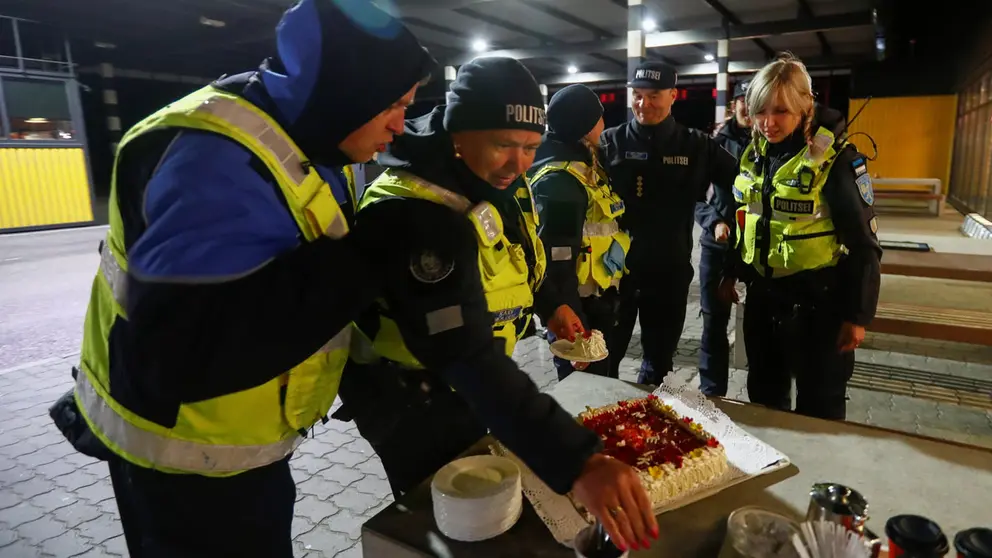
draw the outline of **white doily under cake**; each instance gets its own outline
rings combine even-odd
[[[653,393],[681,415],[690,417],[716,438],[724,446],[728,462],[728,471],[722,476],[666,501],[657,503],[654,512],[658,514],[680,508],[744,481],[789,466],[788,457],[774,448],[740,428],[693,385],[679,382],[669,375]],[[492,453],[513,459],[521,469],[521,481],[524,494],[559,543],[568,546],[579,532],[589,524],[568,497],[557,494],[542,481],[514,454],[497,442],[490,448]],[[637,390],[628,398],[645,397],[647,393]]]

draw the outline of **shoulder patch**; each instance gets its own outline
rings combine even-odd
[[[872,207],[874,200],[874,194],[871,176],[867,172],[858,176],[855,181],[860,195],[865,204]]]
[[[640,152],[626,151],[625,154],[625,159],[630,160],[648,160],[648,152]]]
[[[423,283],[433,284],[441,281],[448,277],[452,272],[455,266],[454,261],[445,261],[434,250],[423,250],[418,253],[411,256],[410,263],[410,270],[415,279]]]

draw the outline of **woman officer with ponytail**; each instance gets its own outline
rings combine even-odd
[[[872,186],[866,158],[845,140],[846,121],[839,112],[815,104],[809,74],[801,61],[787,54],[765,66],[754,78],[746,94],[747,110],[752,119],[753,139],[742,155],[734,190],[737,203],[737,250],[721,288],[722,297],[735,300],[734,281],[739,278],[747,284],[747,299],[743,326],[749,367],[747,384],[750,401],[783,410],[791,410],[791,379],[795,376],[797,387],[796,413],[827,419],[844,419],[846,414],[845,387],[853,372],[854,354],[876,309],[879,286],[881,250],[877,241]]]
[[[606,339],[610,338],[617,316],[618,297],[617,287],[624,272],[625,255],[630,246],[629,236],[617,223],[624,210],[623,200],[612,191],[607,174],[599,163],[599,140],[604,127],[603,108],[597,95],[586,86],[576,84],[563,88],[552,97],[547,111],[548,131],[535,157],[537,162],[528,171],[539,216],[539,231],[548,259],[547,280],[557,284],[556,290],[572,308],[581,309],[583,322],[588,328],[601,331]],[[622,353],[589,365],[585,371],[604,376],[610,375],[610,358],[622,359]],[[554,357],[559,379],[563,379],[573,371],[573,363]]]

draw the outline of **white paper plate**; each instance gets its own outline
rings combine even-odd
[[[573,362],[581,362],[585,363],[598,362],[606,359],[609,355],[608,350],[602,357],[596,358],[591,358],[573,354],[574,342],[564,339],[559,339],[550,344],[550,349],[553,354],[558,357]],[[603,335],[597,330],[591,330],[596,334]]]
[[[435,474],[431,484],[432,491],[440,496],[456,499],[471,500],[501,499],[516,490],[520,491],[520,470],[512,460],[492,455],[480,455],[461,458],[446,465]]]

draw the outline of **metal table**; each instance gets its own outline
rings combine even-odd
[[[732,510],[747,505],[759,506],[799,519],[805,514],[810,486],[819,481],[839,482],[862,491],[871,506],[868,527],[881,535],[888,517],[906,512],[928,516],[939,524],[949,536],[968,527],[992,525],[992,451],[858,424],[815,419],[729,400],[719,400],[718,405],[736,424],[788,455],[793,466],[738,484],[704,500],[658,516],[661,537],[649,550],[631,553],[639,557],[711,558],[716,556],[724,538],[726,518]],[[365,558],[460,557],[574,557],[573,551],[558,544],[526,501],[521,519],[509,532],[488,541],[465,543],[449,540],[439,533],[434,522],[428,481],[369,520],[363,527],[362,545]],[[623,382],[575,372],[550,392],[573,415],[588,406],[599,406],[644,393]],[[485,448],[484,440],[474,453]]]

